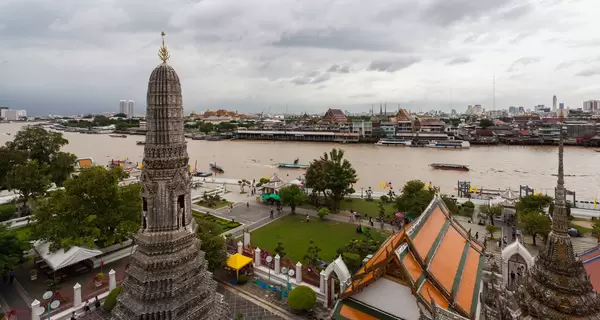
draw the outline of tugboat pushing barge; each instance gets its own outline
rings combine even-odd
[[[434,169],[447,170],[465,171],[469,171],[470,170],[468,166],[465,165],[453,164],[433,163],[429,165]]]

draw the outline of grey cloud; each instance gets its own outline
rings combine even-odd
[[[395,72],[409,67],[414,64],[419,62],[421,60],[417,58],[401,58],[403,59],[389,60],[380,60],[371,62],[371,63],[367,69],[368,71],[389,72]]]
[[[316,84],[324,82],[330,79],[331,78],[331,74],[327,72],[323,73],[321,73],[317,71],[307,73],[305,76],[299,77],[297,77],[291,80],[291,82],[297,85],[301,85]]]
[[[362,94],[358,94],[350,95],[347,97],[353,99],[366,98],[372,98],[376,96],[375,94],[371,93],[364,93]]]
[[[533,11],[533,7],[530,3],[524,2],[526,3],[523,3],[503,11],[498,14],[498,18],[502,20],[515,20],[520,18],[532,12]]]
[[[326,71],[330,72],[345,73],[349,73],[350,71],[350,69],[348,65],[344,65],[334,64]]]
[[[593,68],[589,68],[576,73],[576,76],[585,77],[589,77],[593,76],[600,75],[600,67],[595,67]]]
[[[475,20],[485,16],[490,15],[501,9],[511,2],[513,0],[479,0],[475,1],[471,0],[456,0],[452,1],[444,0],[436,0],[426,8],[421,16],[424,19],[440,26],[446,27],[464,20]]]
[[[472,59],[468,57],[457,57],[447,62],[446,65],[457,65],[464,64],[468,63],[472,61]]]
[[[531,64],[539,62],[542,59],[538,57],[523,57],[515,61],[508,67],[507,72],[513,72],[517,71],[521,68]]]
[[[565,61],[562,62],[555,67],[555,70],[560,70],[576,66],[578,65],[587,64],[600,62],[600,56],[595,56],[597,57],[591,57],[580,59],[576,59]]]
[[[346,29],[340,29],[330,28],[328,29],[303,29],[298,31],[285,33],[280,36],[280,39],[272,43],[273,46],[280,47],[294,47],[317,48],[341,50],[381,51],[389,51],[404,52],[410,50],[406,47],[400,45],[396,42],[385,41],[381,34],[371,34],[365,31]]]

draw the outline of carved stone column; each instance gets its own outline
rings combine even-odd
[[[255,250],[254,263],[254,267],[257,267],[261,266],[261,252],[260,248],[256,248]]]
[[[296,265],[296,281],[298,284],[302,283],[302,265],[299,261]]]
[[[73,306],[76,308],[82,305],[82,298],[81,285],[78,283],[76,283],[73,288],[74,292],[74,299]]]
[[[274,258],[274,270],[275,274],[280,274],[280,257],[277,253],[276,256]]]
[[[326,280],[326,276],[325,271],[321,271],[320,274],[320,291],[321,293],[325,293],[326,291],[326,285],[327,281]]]
[[[238,254],[242,254],[243,252],[243,244],[240,240],[237,244],[237,252]]]
[[[116,288],[116,274],[115,270],[111,269],[109,272],[109,290],[112,290]]]

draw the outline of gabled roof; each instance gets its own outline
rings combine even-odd
[[[591,249],[580,254],[579,257],[583,263],[585,268],[586,272],[590,278],[592,285],[597,292],[600,292],[600,246]]]
[[[439,307],[469,318],[475,314],[477,308],[480,283],[484,262],[483,247],[471,237],[469,233],[453,218],[440,197],[436,195],[423,214],[408,226],[388,239],[373,256],[353,277],[351,283],[344,293],[344,297],[349,297],[360,291],[386,273],[387,266],[394,261],[400,264],[417,299],[432,310],[432,301]]]

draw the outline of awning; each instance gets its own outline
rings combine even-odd
[[[262,196],[263,200],[267,200],[271,199],[276,201],[280,201],[280,196],[277,194],[274,193],[270,194],[263,194]]]
[[[52,253],[49,251],[50,244],[49,242],[41,241],[36,241],[33,246],[35,250],[39,255],[39,256],[45,260],[49,267],[55,271],[74,264],[84,260],[89,259],[102,254],[102,251],[96,249],[92,249],[80,247],[72,247],[67,251],[60,249]]]
[[[227,266],[235,270],[236,270],[236,278],[239,277],[239,270],[251,263],[253,262],[253,259],[249,257],[236,253],[228,258],[227,263],[226,261]]]

